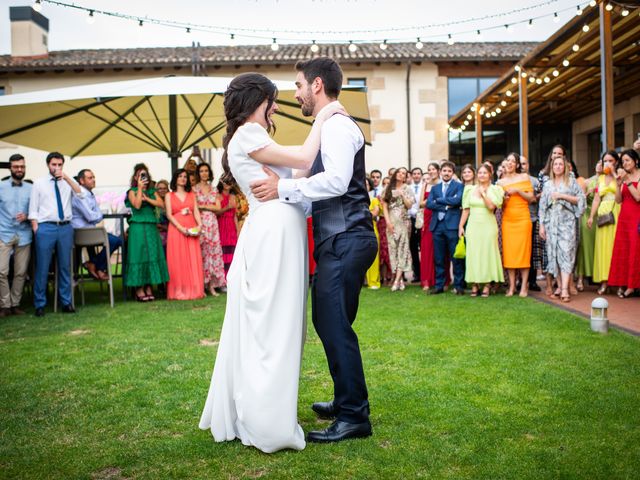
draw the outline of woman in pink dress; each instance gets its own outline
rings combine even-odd
[[[167,194],[165,198],[166,214],[169,224],[167,240],[167,263],[169,274],[169,281],[167,285],[167,299],[187,300],[200,298],[204,297],[204,280],[200,242],[198,236],[202,225],[195,195],[191,190],[188,174],[185,169],[179,169],[174,172],[170,185],[172,192]]]
[[[196,169],[196,179],[197,183],[193,188],[197,201],[202,223],[202,229],[200,235],[200,244],[202,252],[204,280],[205,287],[212,296],[219,296],[215,289],[226,287],[225,273],[218,221],[216,215],[220,210],[220,204],[216,192],[211,186],[213,175],[211,168],[207,163],[201,163]]]
[[[218,213],[218,222],[223,256],[225,279],[233,258],[238,239],[238,228],[236,212],[236,196],[233,190],[233,186],[220,181],[217,186],[220,202],[220,209]]]
[[[423,228],[421,233],[420,262],[420,274],[421,284],[424,291],[428,292],[431,286],[435,286],[435,270],[434,255],[433,238],[430,229],[430,224],[432,216],[432,211],[425,206],[432,187],[440,181],[439,175],[440,167],[438,163],[433,162],[428,165],[427,170],[428,179],[422,185],[422,190],[420,208],[424,209],[424,219]],[[448,272],[448,266],[446,268]]]

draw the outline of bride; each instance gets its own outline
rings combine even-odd
[[[317,118],[303,146],[290,147],[278,145],[268,135],[274,128],[271,116],[278,110],[276,102],[277,88],[267,77],[254,73],[246,73],[233,78],[224,96],[224,107],[227,129],[223,142],[225,150],[222,160],[226,181],[234,177],[250,204],[249,214],[241,232],[227,279],[228,288],[226,310],[210,387],[199,425],[202,430],[210,429],[215,440],[220,442],[239,438],[243,444],[253,446],[267,453],[283,449],[302,450],[305,446],[304,433],[297,421],[298,386],[301,358],[306,330],[307,268],[307,239],[305,215],[300,206],[274,200],[262,203],[253,198],[249,184],[266,176],[263,166],[267,165],[282,178],[292,178],[292,169],[309,170],[320,148],[320,127],[325,120],[343,108],[337,103]]]

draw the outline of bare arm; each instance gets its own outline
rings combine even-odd
[[[140,209],[141,206],[143,201],[143,196],[142,189],[139,187],[137,191],[135,193],[133,190],[129,190],[128,195],[129,202],[130,202],[132,206],[136,209]]]
[[[194,202],[194,212],[193,212],[198,228],[200,228],[202,227],[202,223],[199,209],[197,203],[198,202]]]
[[[390,220],[389,212],[387,203],[385,201],[381,201],[382,205],[383,213],[383,217],[384,215],[386,225],[386,229],[393,234],[394,229],[393,225]]]
[[[594,198],[589,218],[587,222],[588,227],[591,228],[593,223],[594,216],[596,215],[598,208],[600,204],[601,200],[599,193],[596,191],[594,195]]]
[[[170,195],[167,195],[165,205],[166,203],[166,209],[165,213],[168,220],[171,224],[173,224],[176,229],[183,234],[186,234],[186,230],[177,220],[173,214],[171,210],[171,200]]]
[[[62,176],[62,177],[68,184],[76,194],[81,194],[81,190],[78,184],[71,178],[65,173],[63,171]]]
[[[468,208],[464,208],[466,209],[463,209],[459,225],[459,229],[458,232],[460,238],[464,235],[464,227],[468,219],[470,213],[470,209]]]

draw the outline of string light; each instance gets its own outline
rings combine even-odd
[[[474,112],[476,111],[476,104],[474,104],[473,106],[472,104],[471,111]]]
[[[501,104],[502,107],[506,107],[507,106],[507,102],[504,100],[502,100],[500,104]]]
[[[629,10],[625,8],[621,11],[621,15],[624,17],[628,16],[630,12],[629,11]]]
[[[549,83],[551,79],[549,78],[551,77],[545,76],[544,78],[544,82],[547,83]]]
[[[492,117],[494,117],[498,114],[494,111],[490,113],[491,118]]]
[[[472,115],[470,114],[468,114],[467,117],[468,120],[471,120],[472,119]],[[473,107],[472,108],[473,110]]]
[[[470,125],[469,124],[469,121],[467,120],[466,120],[462,123],[466,126]]]
[[[349,43],[348,50],[352,53],[356,52],[358,47],[357,46],[357,45],[352,42],[354,41],[349,41]]]
[[[230,35],[230,43],[231,45],[235,45],[236,41],[235,40],[235,35],[236,34],[232,33]]]
[[[574,44],[572,47],[572,49],[574,52],[578,52],[580,48],[578,44]]]
[[[570,64],[569,60],[565,58],[562,63],[562,64],[564,67],[568,67]]]
[[[583,11],[581,7],[580,6],[580,5],[577,6],[576,15],[578,16],[582,15]]]
[[[317,45],[315,40],[313,40],[310,48],[311,52],[316,53],[319,51],[319,46]]]
[[[416,42],[415,44],[415,48],[419,50],[421,50],[423,47],[424,46],[420,39],[420,37],[418,37]]]
[[[35,1],[32,7],[36,12],[41,12],[42,8],[41,0],[35,0]]]
[[[596,0],[592,0],[589,2],[589,6],[593,8],[593,6],[594,8],[597,4]]]
[[[509,90],[508,89],[505,93],[507,97],[511,97],[512,96],[512,92]]]
[[[500,114],[502,110],[501,109],[499,106],[498,108],[496,108],[495,112],[498,114]]]
[[[143,27],[144,23],[143,20],[140,19],[139,22],[139,27]]]
[[[536,81],[535,77],[531,76],[530,78],[529,76],[529,82],[531,83],[535,83]]]
[[[541,80],[543,79],[537,78],[536,77],[535,82],[538,85],[542,84],[543,81]]]
[[[384,40],[381,44],[380,42],[379,48],[382,50],[386,50],[387,48],[387,40]]]
[[[554,16],[553,20],[556,24],[557,23],[561,20],[560,19],[557,12],[554,12]]]
[[[485,113],[485,107],[481,107],[479,112],[481,116],[482,115]]]
[[[518,83],[517,82],[517,79],[514,77],[511,78],[511,83],[514,84]]]
[[[554,77],[558,77],[560,73],[557,69],[554,69],[552,73],[552,74]]]
[[[516,72],[520,72],[521,71],[521,67],[520,65],[516,65],[514,68],[514,69]]]
[[[452,34],[448,34],[448,39],[447,41],[448,45],[453,45],[455,43],[451,35]]]
[[[523,71],[521,74],[522,77],[525,78],[527,77],[527,73]]]
[[[530,18],[527,24],[527,29],[531,30],[533,27],[533,20],[531,19]]]
[[[487,112],[485,116],[487,117],[485,118],[491,118],[491,113]]]
[[[605,10],[610,11],[614,10],[613,9],[613,5],[610,3],[609,3],[605,6]]]
[[[91,10],[90,9],[88,17],[86,19],[87,23],[90,25],[94,24],[95,21],[94,12],[95,11]]]
[[[273,40],[270,49],[271,47],[271,50],[275,52],[275,51],[279,50],[279,44],[277,42],[276,38],[273,38]]]

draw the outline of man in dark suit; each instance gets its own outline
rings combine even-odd
[[[461,216],[461,206],[464,187],[461,183],[453,179],[455,166],[452,162],[446,161],[441,164],[441,182],[433,187],[427,201],[427,206],[433,213],[429,228],[433,236],[436,285],[432,293],[437,294],[444,292],[445,279],[448,274],[445,267],[445,261],[447,256],[452,260],[454,277],[453,286],[453,293],[462,295],[464,291],[464,260],[452,258],[458,241],[458,228]]]

